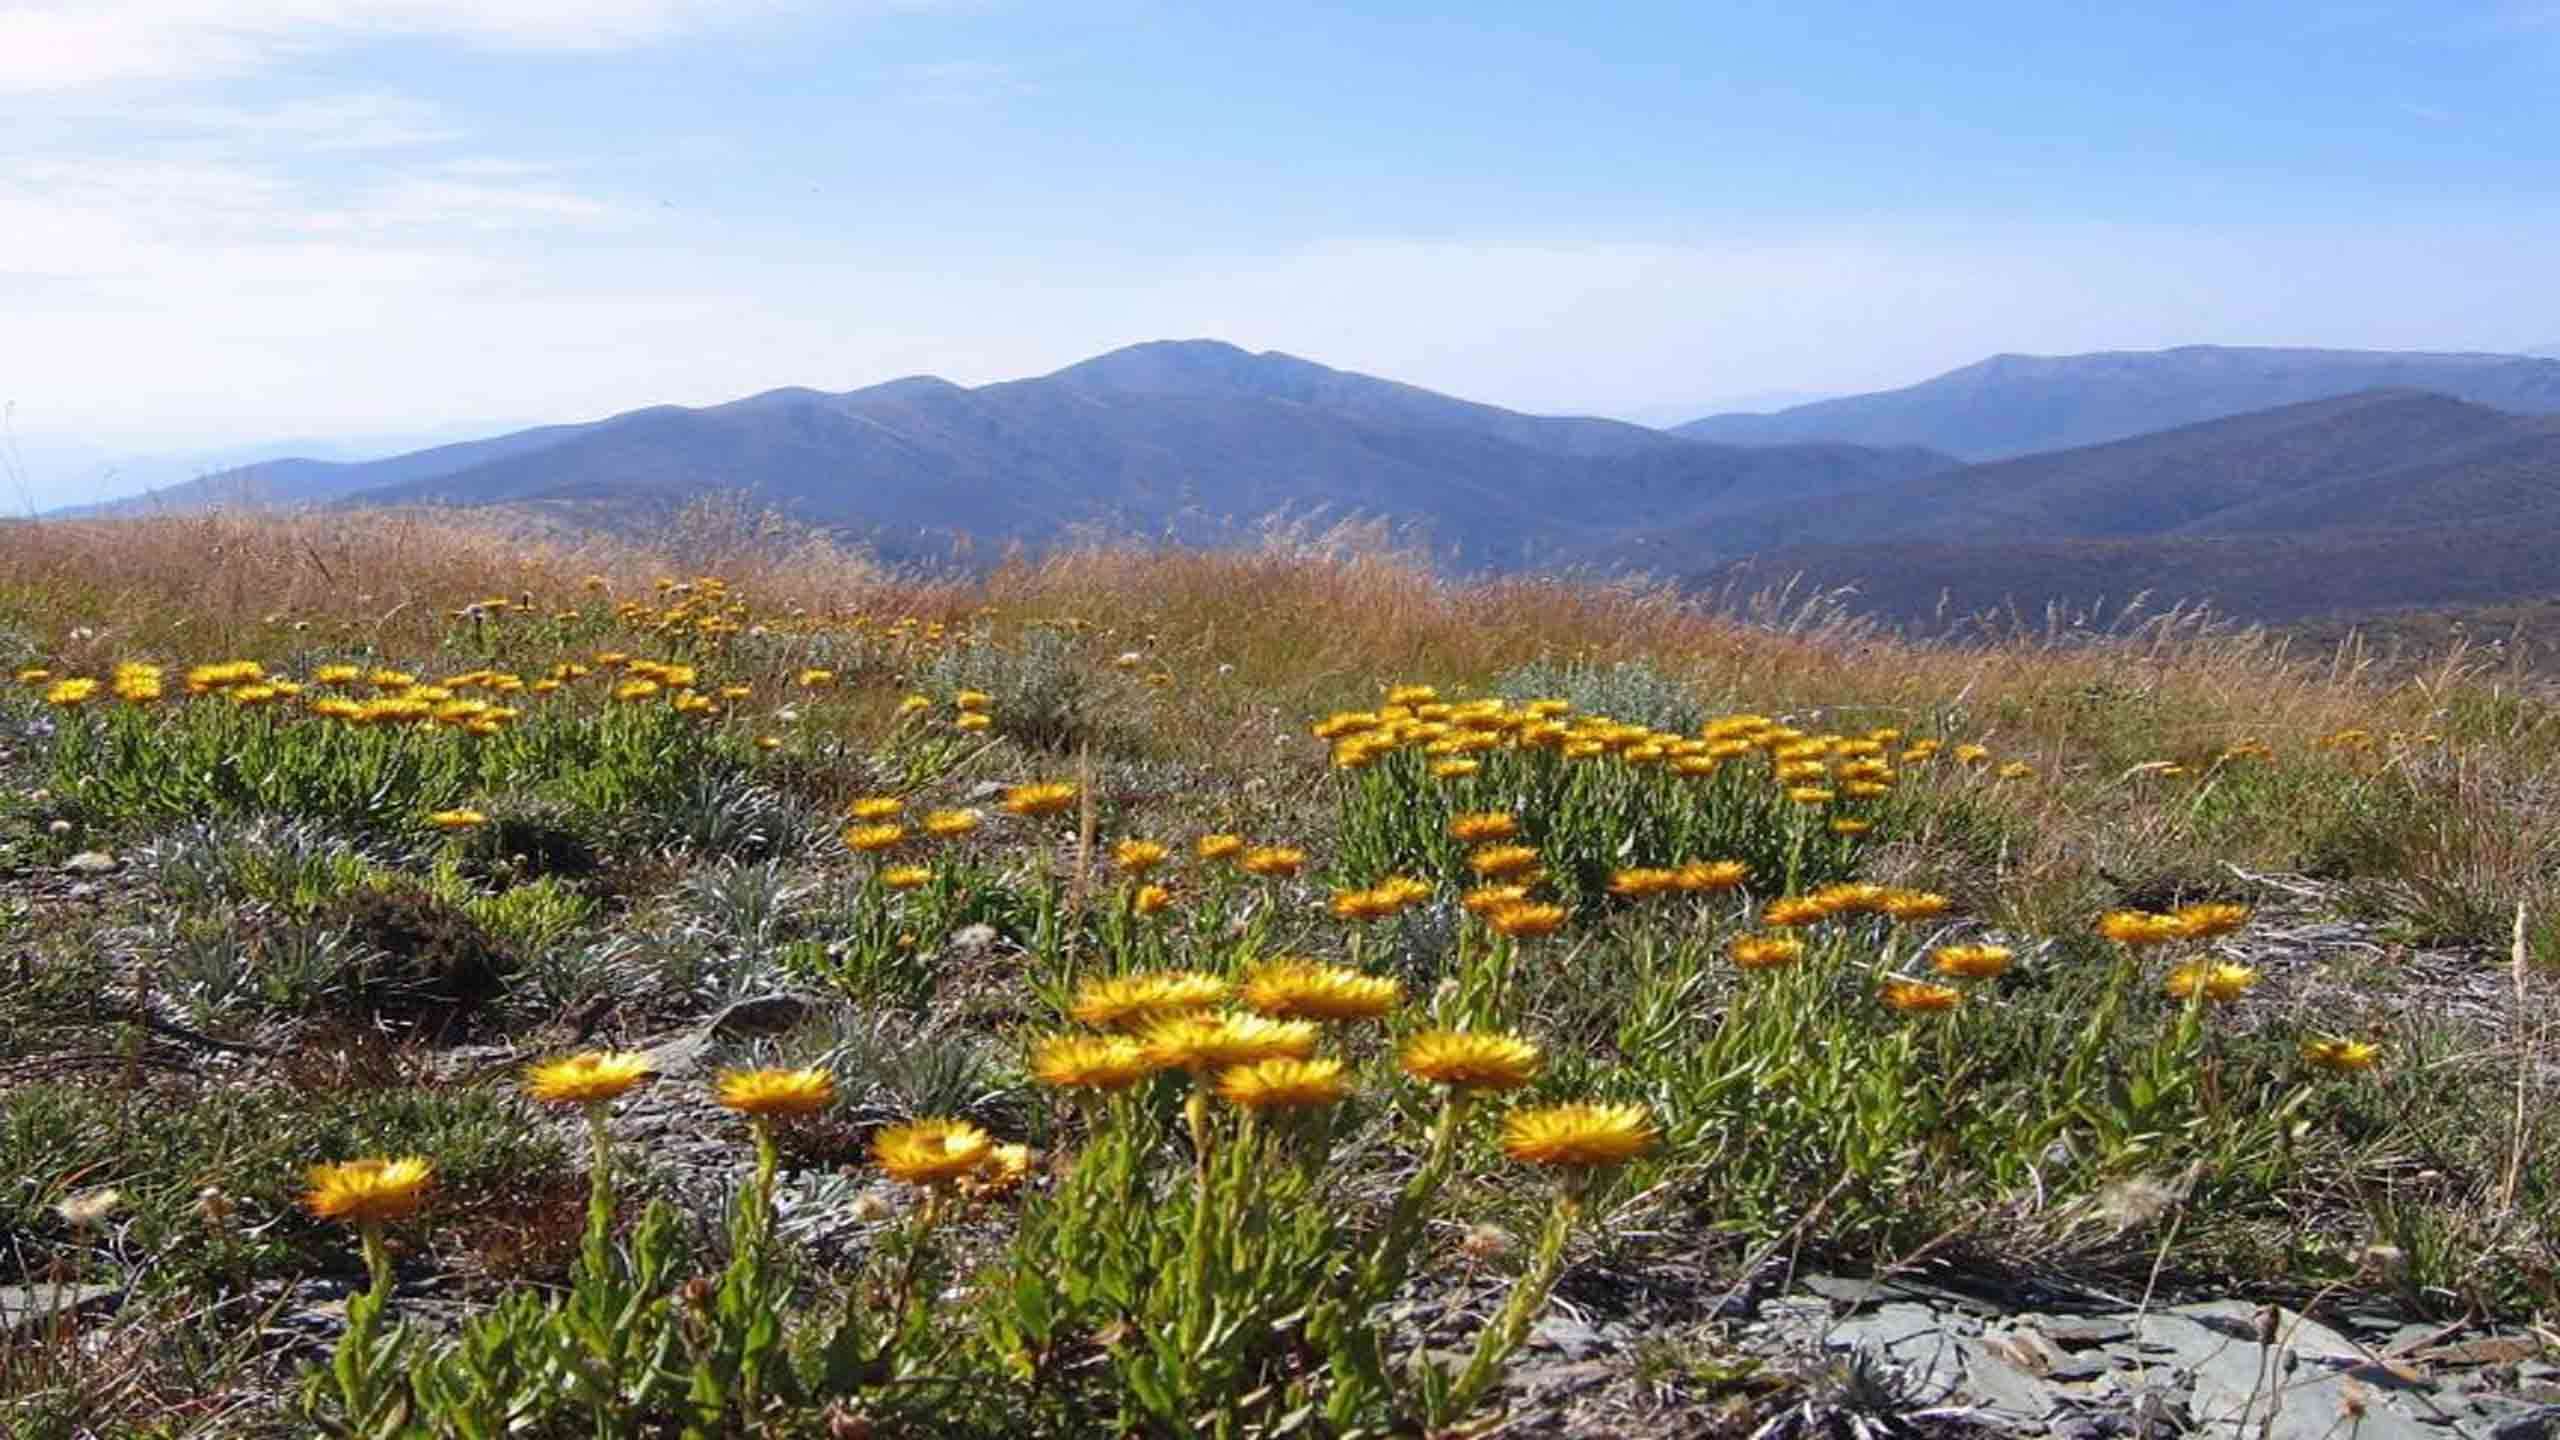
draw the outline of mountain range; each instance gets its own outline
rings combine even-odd
[[[1611,420],[1533,416],[1278,354],[1201,340],[1138,344],[1035,378],[969,388],[922,376],[840,393],[786,388],[707,408],[657,407],[359,462],[286,460],[224,473],[153,495],[151,504],[184,507],[259,495],[291,504],[448,504],[542,510],[582,523],[645,525],[709,490],[741,488],[801,519],[862,538],[895,560],[945,560],[989,543],[1043,545],[1084,528],[1186,541],[1228,540],[1272,513],[1383,517],[1406,524],[1443,560],[1471,570],[1590,563],[1720,583],[1737,567],[1858,586],[1872,608],[1905,617],[2134,593],[2201,598],[2262,618],[2560,592],[2560,408],[2560,359],[2513,355],[2199,347],[2058,357],[1999,356],[1902,390],[1819,401],[1764,415],[1717,415],[1665,431]]]
[[[2079,447],[2253,411],[2377,388],[2421,389],[2513,412],[2560,412],[2560,358],[2537,355],[2188,346],[2168,350],[2059,356],[1997,355],[1902,389],[1823,400],[1767,414],[1716,414],[1675,427],[1676,433],[1728,444],[1785,444],[1815,439],[1871,445],[1919,445],[1974,462]]]
[[[293,460],[217,475],[154,499],[181,507],[268,487],[279,501],[560,507],[642,520],[714,488],[743,488],[806,521],[858,534],[895,559],[946,556],[965,541],[1049,542],[1081,526],[1186,540],[1224,539],[1276,512],[1387,517],[1418,527],[1438,554],[1469,567],[1514,568],[1600,548],[1657,523],[1687,524],[1787,497],[1844,495],[1954,467],[1955,460],[1918,447],[1722,445],[1612,420],[1534,417],[1272,353],[1254,354],[1216,341],[1133,345],[1041,377],[970,388],[919,376],[840,394],[787,388],[708,408],[652,407],[584,425],[552,426],[355,465]]]

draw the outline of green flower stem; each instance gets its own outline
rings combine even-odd
[[[599,1281],[606,1278],[609,1239],[614,1215],[609,1132],[607,1121],[608,1101],[594,1101],[585,1106],[592,1147],[591,1176],[588,1223],[583,1250],[584,1265],[589,1276]]]
[[[1500,1317],[1480,1335],[1468,1365],[1450,1392],[1450,1418],[1459,1418],[1471,1410],[1485,1389],[1499,1376],[1508,1360],[1521,1347],[1561,1272],[1568,1241],[1581,1216],[1582,1172],[1574,1171],[1561,1186],[1527,1273],[1516,1283]]]
[[[1473,1097],[1465,1088],[1452,1088],[1448,1092],[1430,1138],[1424,1161],[1399,1194],[1379,1242],[1368,1263],[1363,1289],[1379,1297],[1400,1286],[1406,1278],[1431,1200],[1444,1185],[1455,1158],[1457,1135]]]
[[[391,1266],[380,1223],[375,1221],[366,1221],[360,1227],[361,1244],[370,1280],[370,1295],[376,1310],[387,1301],[392,1285]]]

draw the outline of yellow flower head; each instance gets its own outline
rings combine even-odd
[[[1161,1068],[1180,1068],[1204,1072],[1276,1058],[1304,1059],[1313,1054],[1319,1032],[1313,1021],[1272,1019],[1250,1014],[1191,1013],[1162,1019],[1148,1026],[1139,1037],[1149,1060]]]
[[[902,813],[904,806],[902,801],[894,797],[871,796],[857,799],[850,804],[847,812],[855,821],[878,822],[893,820]]]
[[[1668,868],[1635,867],[1617,870],[1607,885],[1611,893],[1628,898],[1647,898],[1678,889],[1679,873]]]
[[[1355,922],[1363,922],[1393,917],[1428,894],[1427,888],[1419,895],[1414,893],[1413,882],[1398,883],[1391,881],[1370,888],[1336,892],[1330,902],[1331,913],[1337,918]]]
[[[2323,1038],[2305,1042],[2301,1049],[2302,1058],[2314,1067],[2340,1073],[2364,1071],[2373,1067],[2379,1059],[2380,1046],[2374,1043],[2344,1038]]]
[[[894,891],[905,891],[921,888],[932,881],[932,871],[928,867],[920,865],[899,865],[882,868],[878,873],[879,882],[884,888]]]
[[[131,704],[147,704],[158,701],[164,695],[163,674],[160,666],[139,662],[125,662],[116,665],[112,678],[112,688],[119,699]]]
[[[2185,1000],[2199,993],[2210,1001],[2225,1002],[2239,998],[2256,983],[2258,972],[2254,967],[2225,962],[2191,961],[2174,967],[2165,980],[2164,989],[2171,998]]]
[[[1439,693],[1434,686],[1423,684],[1405,684],[1390,688],[1387,692],[1383,703],[1389,705],[1416,706],[1438,701]]]
[[[1177,970],[1134,974],[1086,981],[1079,989],[1068,1013],[1078,1022],[1100,1028],[1136,1029],[1175,1014],[1203,1009],[1223,1002],[1231,992],[1227,980],[1198,971]]]
[[[1539,867],[1540,853],[1530,846],[1511,844],[1498,844],[1480,847],[1471,853],[1467,863],[1475,874],[1487,880],[1511,879]]]
[[[1535,1043],[1504,1033],[1440,1029],[1418,1032],[1406,1041],[1398,1057],[1401,1068],[1416,1079],[1461,1090],[1507,1090],[1527,1085],[1540,1071],[1544,1059]]]
[[[1239,868],[1249,874],[1269,878],[1285,878],[1295,876],[1303,867],[1306,857],[1302,849],[1284,846],[1260,846],[1246,850],[1238,862]]]
[[[1551,934],[1562,926],[1568,915],[1560,905],[1521,901],[1496,908],[1484,915],[1486,922],[1496,933],[1513,938],[1535,938]]]
[[[1298,960],[1284,960],[1260,966],[1248,974],[1240,996],[1245,1006],[1265,1016],[1339,1022],[1379,1018],[1392,1008],[1400,996],[1400,983],[1391,978],[1370,976],[1348,968]]]
[[[1077,786],[1066,782],[1040,782],[1011,787],[1005,792],[1001,805],[1007,812],[1018,816],[1037,817],[1060,813],[1075,805],[1078,795]]]
[[[1932,966],[1938,974],[1951,978],[1984,979],[1997,977],[2009,968],[2013,959],[2013,952],[2006,947],[1988,944],[1942,945],[1931,952]]]
[[[393,1159],[366,1159],[312,1166],[306,1173],[307,1188],[302,1205],[315,1218],[359,1225],[371,1225],[404,1219],[421,1208],[424,1192],[433,1179],[433,1165],[423,1157],[412,1156]]]
[[[1738,935],[1731,943],[1729,953],[1737,968],[1752,970],[1779,968],[1800,961],[1804,952],[1804,942],[1793,935]]]
[[[1748,868],[1745,862],[1737,860],[1688,862],[1675,871],[1675,883],[1679,889],[1695,893],[1711,893],[1727,891],[1740,887],[1748,879]]]
[[[973,809],[944,809],[928,812],[921,824],[926,833],[937,838],[957,838],[968,834],[977,829],[981,822],[980,813]]]
[[[2185,938],[2187,932],[2183,923],[2174,916],[2134,910],[2113,910],[2101,916],[2097,928],[2104,937],[2129,946],[2145,946]]]
[[[1810,896],[1791,896],[1772,899],[1762,907],[1761,921],[1764,926],[1786,928],[1812,925],[1828,917],[1833,909],[1818,898]]]
[[[1843,882],[1823,886],[1812,892],[1808,898],[1829,914],[1884,913],[1885,904],[1893,892],[1878,884],[1863,882]]]
[[[716,1097],[718,1104],[753,1117],[804,1116],[823,1110],[834,1102],[837,1093],[833,1076],[824,1069],[812,1067],[799,1069],[769,1068],[725,1071],[718,1079]]]
[[[1454,817],[1447,827],[1449,835],[1460,843],[1471,845],[1513,839],[1520,833],[1520,824],[1515,816],[1504,812],[1487,811],[1462,813]]]
[[[1829,828],[1836,834],[1853,837],[1864,835],[1873,829],[1873,821],[1862,818],[1845,816],[1833,818],[1829,823]]]
[[[995,1144],[975,1170],[961,1179],[959,1188],[970,1195],[983,1198],[1002,1195],[1019,1187],[1029,1176],[1037,1156],[1028,1145],[1019,1143]]]
[[[2249,906],[2232,903],[2198,903],[2180,907],[2171,913],[2189,939],[2209,939],[2234,932],[2247,923],[2252,912]]]
[[[1515,1110],[1504,1118],[1502,1148],[1514,1161],[1552,1168],[1591,1168],[1617,1165],[1651,1150],[1660,1137],[1645,1107],[1637,1104],[1599,1104],[1580,1103]]]
[[[1243,853],[1246,845],[1241,835],[1229,833],[1217,833],[1200,836],[1194,846],[1194,853],[1200,861],[1211,862],[1235,858]]]
[[[857,852],[874,853],[887,850],[901,844],[908,837],[904,827],[893,823],[855,825],[845,830],[842,835],[843,843]]]
[[[966,732],[977,732],[992,729],[995,717],[983,711],[968,711],[956,714],[952,723],[956,729]]]
[[[1887,1007],[1903,1013],[1935,1013],[1953,1009],[1961,1001],[1962,992],[1950,986],[1898,977],[1888,977],[1882,983],[1878,997]]]
[[[965,713],[984,712],[991,706],[993,697],[988,693],[976,690],[961,690],[954,695],[952,703],[955,709]]]
[[[1169,856],[1169,849],[1159,842],[1135,838],[1118,841],[1113,848],[1112,860],[1115,867],[1126,875],[1143,875],[1160,866]]]
[[[428,823],[435,828],[449,832],[473,829],[486,824],[489,818],[482,812],[467,807],[431,812],[427,818]]]
[[[1945,914],[1951,907],[1951,900],[1943,894],[1926,891],[1896,889],[1887,891],[1879,900],[1878,909],[1895,920],[1908,922],[1934,918]]]
[[[62,708],[76,708],[89,702],[100,690],[100,682],[93,678],[67,678],[53,682],[45,692],[45,703]]]
[[[1062,1089],[1118,1090],[1128,1087],[1155,1071],[1139,1041],[1126,1036],[1062,1034],[1045,1037],[1033,1046],[1030,1063],[1031,1075],[1040,1083]]]
[[[1156,884],[1146,884],[1136,888],[1131,897],[1131,906],[1136,915],[1151,916],[1160,913],[1171,906],[1174,897],[1166,887]]]
[[[1473,776],[1481,771],[1481,762],[1473,759],[1457,758],[1438,761],[1430,767],[1431,777],[1439,779],[1453,779]]]
[[[1388,875],[1371,887],[1372,891],[1389,899],[1400,906],[1409,906],[1429,900],[1433,893],[1432,887],[1423,881],[1400,875]]]
[[[1461,905],[1471,914],[1486,916],[1494,911],[1527,900],[1529,887],[1520,883],[1479,887],[1466,892],[1461,898]]]
[[[524,1090],[534,1099],[547,1104],[584,1105],[616,1098],[655,1074],[655,1064],[645,1053],[590,1051],[531,1065],[523,1074]]]
[[[1335,712],[1312,726],[1310,732],[1313,738],[1330,741],[1374,729],[1379,723],[1379,717],[1371,712]]]
[[[1216,1088],[1219,1095],[1232,1104],[1251,1110],[1307,1108],[1337,1103],[1350,1092],[1341,1061],[1330,1058],[1273,1058],[1228,1068],[1219,1077]]]
[[[873,1137],[873,1158],[880,1168],[893,1179],[916,1186],[933,1186],[960,1179],[979,1169],[989,1158],[995,1147],[991,1136],[974,1125],[961,1120],[933,1118],[886,1128]]]

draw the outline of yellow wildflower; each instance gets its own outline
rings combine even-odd
[[[1305,851],[1294,847],[1280,846],[1262,846],[1248,849],[1237,863],[1244,872],[1267,878],[1286,878],[1297,875],[1305,863]]]
[[[1099,1028],[1139,1028],[1171,1015],[1202,1009],[1227,999],[1230,988],[1226,980],[1198,971],[1174,970],[1088,980],[1079,989],[1068,1011],[1074,1020]]]
[[[1013,815],[1028,817],[1046,816],[1060,813],[1074,806],[1078,796],[1077,786],[1064,782],[1041,782],[1014,786],[1006,790],[1001,807]]]
[[[2012,963],[2014,953],[2006,947],[1989,944],[1959,944],[1938,947],[1930,953],[1933,967],[1939,974],[1952,978],[1977,979],[1994,978],[2005,972]]]
[[[794,1069],[772,1068],[726,1071],[719,1077],[716,1089],[717,1104],[753,1117],[802,1116],[816,1113],[835,1102],[836,1088],[833,1076],[820,1067]]]
[[[869,824],[850,827],[843,832],[842,840],[850,848],[859,852],[874,853],[895,847],[906,839],[907,833],[903,826],[895,824]]]
[[[617,1098],[655,1073],[655,1064],[646,1053],[589,1051],[531,1065],[524,1073],[524,1088],[533,1099],[548,1104],[585,1105]]]
[[[1217,1093],[1230,1103],[1251,1110],[1306,1108],[1336,1103],[1350,1093],[1342,1062],[1331,1058],[1302,1059],[1277,1057],[1229,1068],[1218,1078]]]
[[[1539,1072],[1544,1061],[1537,1045],[1525,1039],[1504,1033],[1439,1029],[1418,1032],[1406,1041],[1399,1054],[1399,1066],[1416,1079],[1461,1090],[1503,1090],[1526,1086]]]
[[[1258,967],[1248,974],[1240,995],[1246,1007],[1273,1018],[1299,1018],[1336,1022],[1379,1018],[1394,1006],[1400,994],[1400,984],[1392,978],[1371,976],[1348,968],[1298,960],[1282,960]]]
[[[1889,1008],[1906,1013],[1929,1013],[1953,1009],[1962,999],[1962,992],[1953,987],[1899,977],[1888,977],[1882,983],[1878,997]]]
[[[1137,1040],[1120,1035],[1098,1036],[1064,1034],[1045,1037],[1034,1046],[1030,1066],[1033,1079],[1052,1088],[1114,1090],[1128,1087],[1154,1071]]]
[[[366,1159],[312,1166],[306,1173],[307,1190],[301,1203],[313,1217],[365,1226],[400,1220],[416,1212],[423,1203],[424,1192],[433,1179],[433,1166],[427,1158],[412,1156],[393,1159]]]
[[[2380,1055],[2380,1046],[2375,1043],[2344,1038],[2323,1038],[2304,1042],[2301,1049],[2302,1059],[2318,1068],[2342,1073],[2368,1070],[2376,1064]]]
[[[1554,1168],[1591,1168],[1617,1165],[1651,1150],[1660,1136],[1644,1106],[1633,1104],[1567,1104],[1514,1111],[1504,1119],[1502,1145],[1505,1153],[1518,1162]]]
[[[1738,936],[1731,942],[1729,953],[1736,967],[1747,970],[1770,969],[1792,964],[1800,960],[1804,952],[1804,941],[1793,936],[1760,934]]]
[[[892,1178],[907,1184],[930,1187],[959,1179],[974,1172],[988,1159],[995,1145],[991,1136],[973,1124],[955,1119],[929,1118],[881,1130],[874,1138],[872,1150],[875,1163]]]
[[[1319,1031],[1313,1021],[1269,1019],[1258,1015],[1198,1012],[1166,1018],[1149,1025],[1139,1036],[1149,1059],[1161,1068],[1181,1068],[1204,1072],[1275,1058],[1308,1058],[1315,1048]]]

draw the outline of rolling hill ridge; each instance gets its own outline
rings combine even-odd
[[[2056,356],[1998,355],[1901,389],[1818,401],[1769,414],[1715,414],[1674,428],[1676,433],[1730,444],[1782,444],[1821,440],[1869,445],[1917,445],[1977,462],[2085,446],[2255,411],[2382,388],[2421,389],[2516,413],[2560,413],[2560,359],[2531,355],[2190,346],[2165,350]]]

